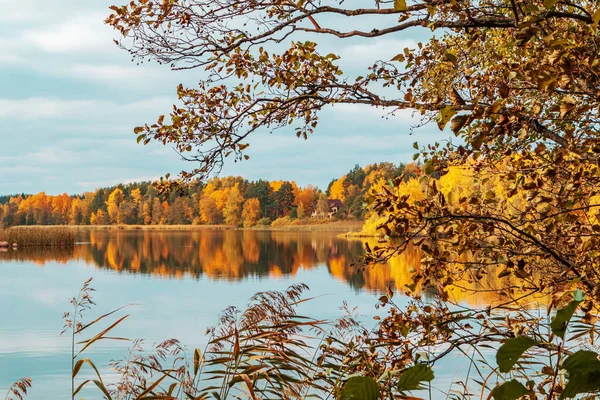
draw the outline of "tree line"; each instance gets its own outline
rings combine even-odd
[[[42,192],[35,194],[4,195],[0,197],[0,226],[29,225],[109,225],[116,224],[151,225],[220,224],[249,227],[259,224],[267,225],[279,218],[306,219],[312,216],[324,217],[330,212],[328,199],[340,199],[344,205],[337,218],[348,218],[363,219],[365,211],[363,206],[365,195],[376,182],[393,178],[406,170],[419,171],[418,166],[384,162],[369,165],[363,168],[357,165],[342,177],[332,180],[325,192],[312,185],[300,187],[293,181],[272,181],[262,180],[250,181],[238,176],[216,177],[205,182],[197,180],[190,184],[185,194],[173,192],[165,196],[160,194],[151,182],[144,182],[116,185],[77,195],[62,194],[54,196]]]

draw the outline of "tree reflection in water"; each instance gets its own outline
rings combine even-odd
[[[300,271],[327,268],[331,276],[348,284],[352,289],[378,293],[384,293],[387,287],[401,293],[407,290],[406,286],[412,282],[411,277],[419,268],[422,255],[416,248],[410,247],[402,254],[392,259],[385,265],[357,267],[364,245],[362,240],[347,240],[326,232],[226,231],[197,230],[193,231],[92,231],[85,233],[84,242],[72,248],[25,248],[0,253],[0,260],[27,261],[43,266],[47,262],[67,263],[71,260],[83,261],[98,268],[109,269],[123,273],[145,274],[167,279],[208,279],[236,281],[258,277],[269,279],[294,276]],[[519,288],[512,288],[510,280],[490,273],[481,282],[462,275],[449,294],[450,300],[481,306],[505,300],[498,297],[496,289],[506,287],[506,295],[518,296]]]

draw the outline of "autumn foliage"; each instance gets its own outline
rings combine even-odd
[[[262,217],[272,221],[278,218],[289,217],[301,219],[309,218],[319,205],[319,198],[338,198],[348,200],[341,216],[361,219],[364,214],[364,196],[378,176],[389,179],[403,171],[404,164],[379,163],[362,168],[357,166],[341,178],[324,193],[315,186],[298,187],[294,181],[248,181],[238,177],[214,178],[205,183],[194,182],[183,196],[173,192],[167,196],[160,195],[150,181],[100,189],[79,195],[66,195],[51,196],[45,194],[4,196],[0,197],[0,226],[27,225],[154,225],[223,224],[250,227],[255,225]],[[330,211],[327,205],[321,204],[325,214]]]
[[[363,197],[370,205],[368,229],[382,235],[377,245],[368,246],[364,264],[370,265],[388,260],[416,245],[424,253],[418,270],[413,271],[414,283],[405,287],[413,293],[418,285],[429,288],[439,301],[435,306],[402,308],[393,304],[387,318],[379,326],[379,339],[396,344],[395,357],[384,358],[355,373],[370,376],[382,391],[411,363],[417,368],[432,365],[449,353],[429,354],[423,361],[421,350],[450,347],[466,355],[472,350],[473,373],[478,375],[451,394],[464,399],[473,395],[472,386],[480,387],[477,397],[497,399],[571,398],[600,391],[598,353],[584,347],[594,346],[600,304],[600,79],[598,78],[600,5],[596,0],[416,0],[374,1],[356,8],[349,2],[319,1],[282,2],[277,0],[250,2],[243,8],[236,1],[176,0],[161,4],[142,0],[115,7],[106,21],[123,35],[119,42],[137,60],[152,59],[176,68],[202,68],[209,76],[194,88],[178,87],[179,102],[168,115],[134,129],[141,142],[158,141],[175,147],[198,166],[182,175],[179,184],[196,175],[206,176],[229,157],[245,163],[250,139],[257,131],[291,126],[300,138],[316,133],[320,112],[332,104],[361,104],[391,111],[409,110],[420,116],[424,125],[430,123],[447,133],[450,140],[432,143],[429,137],[417,136],[419,167],[394,179],[373,179],[375,188]],[[354,37],[374,45],[376,38],[396,38],[403,31],[435,32],[413,48],[398,49],[397,55],[381,60],[374,58],[369,67],[347,73],[341,70],[340,55],[321,50],[327,40],[340,43]],[[500,319],[491,305],[487,309],[450,313],[447,304],[458,279],[480,283],[482,292],[493,290],[507,299]],[[329,190],[349,204],[353,192],[349,176],[333,181]],[[542,296],[552,298],[544,320],[521,305]],[[501,288],[484,288],[490,274],[512,281]],[[496,364],[487,361],[478,350],[485,346],[499,350]],[[576,309],[581,320],[570,338],[565,333]],[[381,299],[382,306],[389,306],[393,293]],[[390,370],[377,370],[391,360]],[[526,363],[514,364],[525,353]]]

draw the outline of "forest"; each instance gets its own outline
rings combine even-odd
[[[306,220],[313,215],[317,218],[325,219],[330,211],[328,199],[336,199],[342,202],[343,208],[335,215],[336,219],[344,218],[362,220],[365,215],[365,195],[374,185],[389,180],[405,171],[413,171],[413,175],[420,172],[416,164],[397,164],[383,162],[369,165],[362,169],[358,164],[342,177],[332,180],[325,191],[311,185],[300,187],[293,181],[269,181],[263,180],[249,181],[240,177],[216,177],[205,182],[196,180],[189,185],[185,193],[173,191],[166,195],[159,194],[151,182],[141,182],[98,189],[94,191],[75,195],[63,194],[52,196],[42,192],[31,195],[24,194],[0,197],[0,226],[33,225],[195,225],[203,224],[210,225],[223,224],[248,227],[256,225],[268,225],[277,220],[283,224],[292,220]]]

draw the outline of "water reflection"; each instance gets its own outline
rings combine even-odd
[[[399,293],[407,289],[404,285],[411,284],[411,274],[420,267],[421,253],[411,246],[401,255],[391,260],[388,265],[359,268],[354,265],[363,252],[363,242],[338,238],[336,234],[323,232],[219,231],[198,230],[194,231],[98,231],[82,232],[82,243],[71,249],[47,248],[30,248],[0,253],[0,260],[27,261],[42,265],[49,261],[67,264],[70,260],[83,261],[96,267],[126,273],[150,275],[163,278],[177,279],[206,277],[214,280],[237,281],[254,278],[294,277],[300,270],[309,270],[326,267],[330,275],[358,291],[381,293],[389,286]],[[452,299],[479,305],[489,304],[499,299],[493,290],[511,284],[506,280],[499,280],[493,270],[481,281],[462,280],[450,294]]]

